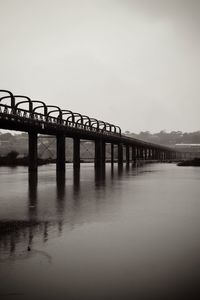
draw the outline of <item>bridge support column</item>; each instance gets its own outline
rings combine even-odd
[[[158,149],[156,149],[156,160],[158,160],[159,162],[160,158],[160,154]]]
[[[151,155],[151,160],[154,160],[154,149],[152,147],[150,151]]]
[[[104,141],[101,139],[99,139],[95,141],[95,168],[101,171],[103,171],[105,168],[105,146],[106,146]]]
[[[152,152],[152,160],[155,160],[156,158],[156,151],[153,147]]]
[[[149,150],[149,159],[152,160],[153,158],[153,151],[151,147]]]
[[[174,152],[174,160],[175,160],[180,157],[178,156],[181,155],[177,152]]]
[[[74,138],[73,141],[73,165],[74,169],[80,169],[80,139],[78,138]]]
[[[111,162],[112,166],[114,162],[114,145],[115,144],[111,143]]]
[[[151,149],[149,147],[147,150],[147,159],[150,160],[151,158]]]
[[[166,159],[169,160],[170,160],[170,152],[168,151],[166,151]]]
[[[171,160],[171,152],[169,150],[168,155],[168,159]]]
[[[152,160],[152,150],[153,149],[149,148],[149,159]]]
[[[158,160],[159,162],[160,158],[160,152],[157,148],[155,151],[156,151],[156,160]]]
[[[162,154],[163,152],[163,156],[161,157],[163,157],[163,161],[165,161],[165,152],[163,150]]]
[[[138,160],[140,161],[142,158],[142,148],[138,147],[137,150]]]
[[[135,163],[136,161],[136,147],[134,146],[132,146],[132,163]]]
[[[160,151],[160,158],[163,163],[163,151]]]
[[[158,150],[158,155],[159,161],[162,161],[162,157],[161,150]]]
[[[143,160],[144,160],[144,148],[140,148],[140,159]]]
[[[170,152],[170,159],[173,160],[173,152]],[[181,157],[182,156],[179,156],[179,160]]]
[[[165,151],[163,151],[163,160],[165,163]]]
[[[57,144],[57,156],[56,167],[57,171],[65,171],[65,135],[63,134],[59,135],[56,136]]]
[[[123,165],[123,144],[118,144],[118,165],[121,166]]]
[[[147,160],[148,158],[148,149],[146,148],[144,148],[144,159]]]
[[[126,164],[129,164],[130,162],[130,150],[129,145],[126,145]]]
[[[139,149],[140,148],[136,147],[136,163],[139,159]]]
[[[37,133],[35,132],[30,132],[28,133],[29,149],[29,172],[37,172]]]

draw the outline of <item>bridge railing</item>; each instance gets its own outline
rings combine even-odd
[[[97,133],[99,134],[108,135],[121,135],[118,133],[114,132],[101,128],[95,127],[91,125],[87,125],[76,122],[68,121],[70,120],[61,119],[60,117],[50,116],[51,115],[46,116],[40,112],[36,112],[36,111],[32,112],[26,109],[22,108],[16,108],[6,104],[0,103],[0,113],[1,117],[6,118],[9,116],[11,120],[15,120],[23,122],[29,120],[29,121],[45,123],[58,126],[62,126],[66,127],[79,129]]]

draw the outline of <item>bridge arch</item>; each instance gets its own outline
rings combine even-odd
[[[91,128],[93,128],[98,131],[99,129],[99,121],[98,120],[94,118],[90,118],[90,124]],[[88,125],[88,122],[86,122],[85,125]],[[97,127],[92,126],[94,125],[97,125]]]
[[[77,113],[73,112],[73,117],[72,115],[68,117],[66,121],[68,122],[72,122],[77,128],[77,122],[79,119],[77,121],[77,118],[80,118],[82,123],[83,119],[83,118],[81,114],[79,113]],[[70,120],[71,119],[73,120]]]
[[[18,107],[18,106],[25,103],[28,103],[29,107],[29,112],[31,115],[33,108],[33,106],[32,101],[29,97],[21,95],[14,95],[15,99],[18,98],[27,99],[16,103],[14,108],[15,108],[16,111]]]
[[[0,103],[1,101],[1,100],[10,98],[11,100],[11,107],[14,108],[15,104],[15,97],[14,96],[10,91],[6,90],[0,90],[0,93],[6,93],[10,95],[8,96],[4,96],[0,98]]]
[[[106,130],[106,122],[99,120],[98,119],[99,125],[99,129],[102,131]],[[102,127],[103,125],[103,129]]]
[[[81,121],[81,125],[85,126],[84,127],[84,130],[87,126],[91,127],[91,118],[90,120],[89,116],[83,115],[81,116],[83,117],[77,120],[77,124],[80,124],[80,120]],[[88,126],[87,124],[88,122]],[[86,120],[88,121],[85,121]]]
[[[72,121],[70,122],[74,123],[74,113],[72,111],[68,110],[62,110],[62,116],[65,115],[70,115],[70,116],[72,119]],[[69,125],[68,122],[68,117],[65,121],[67,126]]]
[[[60,122],[58,123],[62,123],[62,109],[61,111],[60,107],[52,105],[46,105],[47,111],[46,117],[48,121],[50,116],[51,117],[50,115],[55,112],[59,112],[58,116],[55,118]],[[54,109],[53,109],[49,111],[48,112],[48,108],[56,108]]]
[[[106,122],[105,123],[106,125],[105,130],[111,132],[112,128],[110,123]],[[106,129],[109,128],[108,130]]]
[[[34,112],[38,109],[41,108],[43,108],[44,114],[45,117],[47,114],[47,106],[43,101],[37,100],[32,100],[32,103],[36,103],[43,104],[38,106],[37,106],[33,108],[33,112]]]
[[[110,124],[111,128],[111,132],[114,133],[118,132],[117,131],[117,129],[115,125],[114,124]]]
[[[116,134],[117,133],[120,135],[121,135],[121,128],[120,127],[115,125],[116,130]],[[117,132],[117,131],[118,131],[119,132]]]

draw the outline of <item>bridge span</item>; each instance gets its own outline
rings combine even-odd
[[[123,153],[125,148],[126,158],[125,160],[128,165],[131,160],[134,163],[143,160],[160,161],[175,160],[177,152],[174,149],[160,145],[146,142],[123,135],[119,126],[78,113],[73,112],[69,110],[63,109],[55,105],[48,105],[44,102],[40,100],[36,100],[26,96],[20,95],[15,95],[11,92],[7,90],[0,90],[0,128],[3,129],[19,131],[28,133],[29,141],[29,172],[33,172],[37,171],[37,144],[38,134],[52,135],[56,136],[57,146],[57,154],[56,167],[57,171],[65,171],[65,138],[69,137],[73,139],[73,164],[75,169],[80,169],[80,140],[85,140],[94,141],[95,145],[95,167],[100,171],[105,168],[106,156],[106,144],[110,144],[111,150],[111,163],[114,164],[114,146],[117,145],[118,151],[117,159],[120,167],[124,161]]]

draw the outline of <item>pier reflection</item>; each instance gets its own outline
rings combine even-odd
[[[80,189],[80,168],[75,168],[73,171],[73,183],[74,193],[77,194],[78,194],[78,193]]]
[[[38,198],[37,192],[38,180],[38,176],[37,172],[33,172],[28,174],[28,190],[29,208],[29,213],[30,219],[35,219],[37,215],[37,196]]]
[[[101,170],[95,169],[95,184],[96,188],[103,186],[106,184],[106,174],[105,169]]]
[[[79,169],[70,170],[67,176],[61,172],[57,172],[55,179],[51,174],[46,175],[42,178],[38,178],[38,174],[35,172],[28,174],[27,189],[27,201],[25,198],[26,207],[22,207],[28,212],[22,219],[18,218],[9,220],[5,219],[0,220],[0,252],[14,255],[18,243],[24,250],[31,249],[34,245],[35,236],[45,242],[58,232],[59,237],[62,233],[64,224],[68,224],[72,228],[76,223],[89,222],[93,218],[93,214],[100,214],[106,207],[106,194],[111,192],[114,196],[115,191],[114,186],[123,174],[123,166],[119,168],[115,165],[113,165],[102,172],[92,171],[87,179],[87,167],[82,174]],[[44,192],[44,185],[47,185],[45,194]]]
[[[60,203],[63,199],[64,201],[65,195],[65,182],[66,178],[65,177],[65,173],[63,172],[57,172],[56,175],[56,184],[57,198]]]

